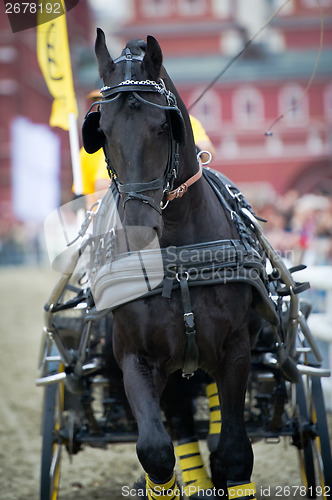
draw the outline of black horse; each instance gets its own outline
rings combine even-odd
[[[199,367],[216,381],[221,402],[222,426],[217,449],[211,455],[211,471],[216,496],[232,498],[255,498],[254,486],[251,482],[253,455],[251,444],[246,433],[244,418],[244,400],[250,365],[250,344],[249,317],[254,295],[250,282],[212,279],[203,287],[204,276],[195,286],[190,286],[190,271],[168,265],[160,293],[151,293],[117,306],[114,310],[113,345],[115,357],[122,371],[126,395],[138,425],[137,455],[146,473],[147,499],[158,499],[162,490],[166,499],[181,498],[174,477],[175,461],[173,443],[164,426],[160,410],[160,399],[169,376],[181,368],[187,377]],[[109,171],[120,194],[120,212],[130,250],[149,248],[156,234],[165,257],[170,246],[189,252],[197,243],[197,255],[214,242],[219,242],[219,248],[235,247],[237,254],[241,253],[238,229],[232,219],[232,213],[220,203],[198,162],[188,113],[162,63],[162,52],[156,39],[148,35],[147,43],[137,40],[129,42],[119,58],[113,61],[106,47],[104,33],[98,28],[95,49],[104,86],[98,112],[88,114],[83,127],[84,147],[91,153],[104,146]],[[216,255],[216,244],[211,246],[212,255]]]

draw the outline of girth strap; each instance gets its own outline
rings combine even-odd
[[[199,365],[199,352],[198,347],[196,341],[196,334],[194,316],[191,305],[190,294],[188,284],[187,277],[178,277],[180,285],[183,304],[184,314],[184,318],[186,334],[186,343],[184,361],[184,365],[182,371],[182,376],[185,378],[189,378],[193,376]]]

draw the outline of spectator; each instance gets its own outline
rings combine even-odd
[[[267,202],[257,210],[258,214],[262,216],[269,221],[264,225],[264,232],[276,250],[289,259],[295,264],[303,263],[309,265],[313,265],[332,264],[332,199],[327,196],[312,194],[305,194],[301,196],[296,190],[290,190],[284,195],[279,197],[272,203]]]

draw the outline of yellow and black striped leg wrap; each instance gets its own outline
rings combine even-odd
[[[171,479],[165,483],[156,483],[150,478],[148,474],[146,474],[146,486],[147,496],[148,500],[180,500],[180,490],[175,480],[175,476],[173,472],[173,475]]]
[[[203,498],[202,494],[203,490],[207,490],[213,488],[213,484],[210,478],[209,478],[200,453],[198,441],[194,440],[190,442],[176,446],[175,449],[182,475],[184,486],[183,491],[187,497],[192,497],[196,494],[200,493],[201,497],[199,498]]]
[[[234,483],[228,482],[228,500],[256,500],[256,487],[254,482],[246,483]]]
[[[214,382],[206,386],[206,394],[208,399],[210,412],[209,425],[209,433],[207,439],[207,441],[210,452],[214,451],[217,447],[219,439],[219,435],[221,430],[221,415],[219,398],[218,393],[217,386],[215,382]]]

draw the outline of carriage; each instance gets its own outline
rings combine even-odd
[[[42,437],[41,499],[56,498],[59,486],[61,457],[62,449],[70,455],[75,455],[87,446],[104,448],[113,443],[137,442],[137,426],[126,401],[122,386],[121,375],[112,357],[109,334],[112,321],[111,311],[102,317],[96,312],[90,289],[81,284],[81,274],[75,274],[75,263],[70,262],[68,271],[62,274],[45,307],[45,324],[40,362],[40,374],[36,384],[45,387],[43,414]],[[321,367],[322,358],[308,327],[307,320],[311,310],[310,303],[303,298],[298,301],[297,294],[286,294],[285,287],[304,287],[293,281],[291,271],[282,267],[280,274],[280,261],[276,260],[271,273],[272,298],[282,314],[285,331],[289,331],[288,343],[295,346],[295,359],[300,375],[298,380],[289,380],[280,368],[276,355],[278,342],[267,322],[252,350],[251,370],[247,390],[245,410],[247,431],[253,441],[264,439],[275,443],[282,436],[288,436],[297,449],[301,465],[302,482],[308,498],[323,497],[328,498],[332,472],[330,444],[321,381],[321,377],[329,376],[329,371]],[[206,395],[200,378],[197,384],[195,424],[199,439],[214,438],[209,431],[213,418],[207,405],[211,393]],[[79,259],[79,252],[75,252],[74,261]],[[294,331],[294,309],[297,323]]]
[[[42,433],[41,500],[56,499],[59,491],[61,455],[63,448],[72,456],[87,446],[102,447],[120,442],[138,442],[138,456],[146,472],[147,499],[158,498],[158,487],[168,491],[163,498],[179,498],[173,477],[174,453],[170,435],[186,445],[186,437],[181,441],[181,432],[171,420],[170,402],[166,401],[159,417],[159,400],[168,376],[179,376],[172,384],[185,391],[177,380],[189,379],[193,428],[197,439],[207,439],[214,460],[212,475],[215,486],[228,485],[214,497],[245,498],[241,491],[250,488],[249,498],[256,498],[250,478],[252,466],[251,445],[238,443],[247,434],[252,441],[262,439],[274,442],[287,435],[298,450],[304,492],[308,498],[329,498],[332,486],[332,460],[321,380],[330,373],[322,367],[322,358],[307,324],[311,304],[299,297],[310,285],[296,282],[294,277],[301,266],[288,269],[265,237],[258,219],[247,200],[230,180],[196,161],[192,139],[184,146],[188,121],[175,89],[161,69],[161,51],[156,41],[149,36],[147,45],[129,43],[118,60],[112,61],[106,49],[103,33],[98,30],[96,49],[101,74],[105,83],[99,111],[87,114],[83,129],[86,150],[92,152],[111,142],[110,116],[102,111],[116,105],[125,120],[123,130],[148,108],[158,115],[158,120],[146,124],[153,132],[159,125],[156,151],[147,149],[152,162],[144,165],[143,177],[124,174],[116,152],[105,150],[109,170],[114,181],[106,195],[89,209],[77,238],[62,262],[62,273],[45,307],[45,324],[37,385],[45,386]],[[241,350],[233,344],[228,333],[222,343],[223,365],[228,367],[226,378],[215,371],[218,358],[214,358],[207,346],[215,342],[197,335],[204,326],[213,331],[217,322],[230,323],[229,312],[233,323],[239,323],[236,330]],[[178,236],[173,228],[170,238],[164,237],[159,222],[171,213],[178,218],[179,209],[187,224]],[[209,238],[216,226],[198,218],[220,209],[226,222],[214,239]],[[195,199],[196,218],[205,228],[190,227],[191,212],[179,207],[184,194],[188,201]],[[198,492],[191,494],[190,485],[195,482],[184,467],[182,471],[185,495],[199,499]],[[139,325],[146,324],[147,309],[156,340],[149,339]],[[138,334],[133,345],[127,333],[129,320],[136,322]],[[161,166],[164,176],[156,179],[154,168],[158,155],[167,158]],[[133,140],[123,155],[140,144],[151,147],[142,131],[141,141]],[[87,251],[90,272],[87,280],[80,266]],[[181,169],[190,164],[200,169],[188,179]],[[150,350],[162,365],[161,373],[149,359]],[[170,328],[178,335],[172,342],[162,334]],[[219,305],[227,299],[219,289],[228,290],[227,309]],[[241,448],[242,463],[230,451]],[[227,471],[227,484],[220,469],[222,460]],[[144,405],[150,404],[151,419],[144,410]],[[151,394],[145,384],[146,380],[155,387]],[[248,329],[256,332],[250,345]],[[238,311],[247,308],[247,314],[237,318]],[[214,319],[219,306],[224,316]],[[153,232],[144,230],[143,218]],[[203,196],[208,191],[213,207]],[[198,189],[204,185],[198,202]],[[116,170],[109,157],[117,161]],[[153,448],[157,436],[159,448]],[[177,420],[182,417],[179,407]],[[123,377],[116,363],[121,365]]]

